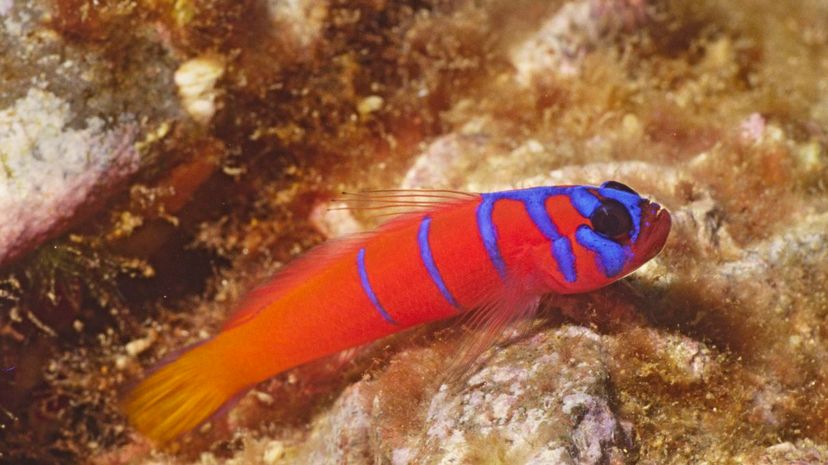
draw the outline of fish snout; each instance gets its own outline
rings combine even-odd
[[[640,254],[639,263],[643,263],[657,255],[661,250],[666,242],[668,236],[672,226],[671,216],[668,210],[657,203],[648,201],[642,210],[641,232],[636,245],[636,251]]]

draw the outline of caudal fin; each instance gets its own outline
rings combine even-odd
[[[213,340],[189,350],[174,360],[165,364],[135,387],[126,397],[123,403],[124,410],[130,422],[143,434],[161,444],[169,442],[184,433],[191,430],[206,420],[242,388],[215,358],[211,356]]]

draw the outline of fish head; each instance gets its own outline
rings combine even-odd
[[[546,266],[546,284],[552,291],[565,294],[586,292],[603,287],[629,274],[657,255],[663,247],[671,229],[671,218],[669,212],[657,203],[641,196],[631,188],[617,181],[609,181],[599,186],[573,186],[556,202],[547,202],[547,211],[550,217],[558,226],[561,237],[552,244],[553,265]],[[548,249],[544,255],[550,256]]]

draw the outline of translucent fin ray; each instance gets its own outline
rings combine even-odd
[[[361,211],[368,211],[380,209],[399,209],[401,215],[413,208],[440,208],[448,205],[479,198],[479,194],[448,190],[374,190],[351,193],[345,192],[334,200],[341,205],[335,209],[343,209]]]
[[[513,278],[509,278],[502,289],[483,299],[481,306],[461,317],[461,324],[467,333],[454,359],[446,372],[444,384],[457,386],[470,375],[479,364],[479,358],[485,351],[501,342],[518,337],[526,332],[530,326],[532,317],[537,313],[542,295],[537,293],[527,292],[518,282],[511,282]],[[516,334],[506,334],[509,328],[516,330]]]

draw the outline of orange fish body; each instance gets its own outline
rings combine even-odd
[[[501,307],[509,310],[511,295],[534,296],[585,292],[600,288],[628,274],[659,253],[670,230],[670,214],[622,184],[612,181],[599,187],[579,186],[544,187],[476,195],[466,194],[419,212],[403,215],[372,233],[321,245],[249,295],[217,336],[191,349],[151,374],[128,395],[124,407],[134,426],[154,440],[165,442],[197,426],[237,393],[280,372],[333,353],[387,336],[412,326],[443,319],[500,301]]]

